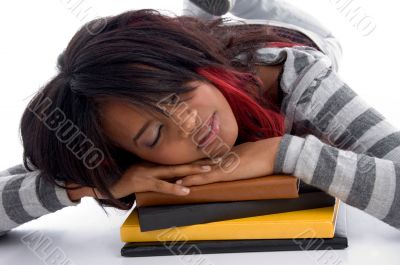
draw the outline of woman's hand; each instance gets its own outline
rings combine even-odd
[[[207,166],[203,163],[200,164],[195,162],[186,164],[176,165],[162,165],[146,161],[134,165],[128,168],[121,177],[110,189],[111,193],[118,199],[129,195],[133,193],[151,191],[177,195],[187,195],[190,191],[190,189],[179,184],[171,183],[167,181],[179,177],[196,174],[207,172]],[[96,190],[97,197],[101,200],[105,197]],[[212,168],[208,167],[208,171]],[[204,165],[206,169],[203,168]]]
[[[218,164],[212,165],[212,170],[205,173],[196,173],[176,181],[176,183],[186,186],[201,185],[215,182],[228,181],[259,177],[274,174],[273,170],[276,154],[279,148],[279,145],[282,137],[274,137],[265,139],[254,142],[247,142],[233,147],[230,151],[236,155],[232,156],[226,156],[226,158],[235,158],[233,159],[224,159],[220,162]]]

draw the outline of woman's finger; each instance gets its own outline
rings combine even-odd
[[[182,196],[186,195],[190,193],[190,189],[181,185],[170,183],[167,182],[162,180],[156,179],[154,179],[151,184],[150,190],[157,192]]]
[[[202,185],[217,182],[221,181],[221,178],[214,174],[203,174],[201,175],[193,175],[187,176],[181,179],[176,181],[177,184],[185,186],[189,186]]]
[[[173,165],[157,167],[152,175],[154,178],[161,179],[168,179],[176,177],[186,176],[196,174],[207,172],[208,172],[212,169],[211,166],[207,165],[188,164],[185,164],[181,165]]]

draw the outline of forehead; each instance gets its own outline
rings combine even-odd
[[[120,100],[108,100],[110,101],[100,103],[100,118],[104,132],[112,141],[119,145],[124,145],[128,143],[132,138],[148,120],[152,119],[158,115],[153,113],[149,110]]]
[[[100,103],[100,114],[103,121],[109,122],[121,120],[128,121],[134,121],[139,122],[144,120],[145,121],[150,118],[160,117],[162,115],[154,110],[140,106],[137,106],[131,103],[125,101],[119,100],[110,100]]]
[[[139,120],[144,118],[144,111],[140,111],[138,107],[123,101],[115,100],[112,100],[101,103],[100,110],[101,116],[104,122],[110,122],[123,120],[127,122],[134,120]]]

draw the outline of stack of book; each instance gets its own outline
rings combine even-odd
[[[302,182],[293,176],[283,175],[272,175],[263,177],[225,182],[220,182],[197,186],[192,186],[190,194],[186,196],[169,195],[155,192],[148,192],[136,193],[136,206],[122,225],[120,230],[121,240],[126,243],[121,250],[121,256],[133,257],[175,255],[183,255],[197,250],[198,254],[268,251],[324,249],[341,249],[347,247],[347,239],[343,223],[345,211],[340,211],[339,201],[324,192]],[[340,215],[341,228],[337,229],[338,215]]]

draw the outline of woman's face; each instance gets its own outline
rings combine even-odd
[[[162,100],[161,103],[168,116],[159,113],[146,111],[123,101],[112,100],[102,103],[101,107],[103,127],[107,136],[114,142],[122,148],[135,154],[145,160],[161,164],[180,164],[187,163],[204,158],[214,158],[228,152],[233,147],[238,135],[238,126],[231,108],[223,94],[213,85],[205,82],[193,81],[189,85],[194,85],[196,89],[184,95],[177,95],[180,102],[167,104],[167,98],[164,105]],[[209,143],[199,149],[198,145],[204,136],[208,134],[208,123],[214,113],[219,125],[219,129],[214,137],[209,138]],[[159,132],[159,137],[155,145],[151,147],[157,138]]]

